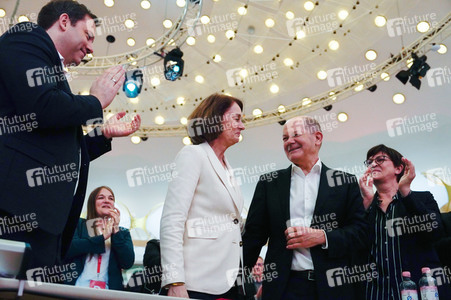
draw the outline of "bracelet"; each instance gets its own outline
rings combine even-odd
[[[171,283],[167,285],[169,286],[181,286],[185,284],[182,282],[174,282],[176,283]]]

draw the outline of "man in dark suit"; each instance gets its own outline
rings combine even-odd
[[[265,260],[262,295],[262,300],[295,299],[319,299],[323,300],[338,299],[361,299],[355,296],[354,282],[349,281],[349,270],[353,267],[350,256],[351,251],[365,248],[367,241],[365,237],[366,225],[359,189],[355,176],[330,169],[321,162],[318,155],[323,138],[320,126],[315,119],[308,117],[297,117],[287,121],[283,130],[284,149],[288,159],[293,163],[289,168],[272,173],[263,175],[257,185],[247,218],[243,237],[244,255],[244,264],[246,269],[253,268],[262,247],[268,242],[268,248]],[[366,274],[371,271],[367,268],[362,273]]]
[[[451,255],[449,255],[451,252],[451,212],[441,213],[441,218],[445,232],[445,236],[439,240],[435,244],[435,248],[438,255],[443,266],[447,268],[447,276],[451,279]],[[447,280],[451,282],[451,280]]]
[[[139,116],[121,126],[113,126],[110,122],[101,130],[95,130],[84,136],[81,125],[103,118],[102,110],[110,104],[124,81],[125,70],[120,66],[110,68],[92,84],[89,96],[72,95],[63,67],[70,65],[78,65],[86,54],[93,52],[92,46],[94,39],[96,17],[83,5],[71,0],[50,1],[39,13],[38,24],[28,23],[19,23],[0,37],[0,159],[0,217],[3,222],[0,238],[27,242],[32,246],[31,268],[56,265],[68,249],[82,209],[87,182],[89,162],[111,149],[111,137],[128,135],[137,130],[140,124]],[[117,120],[123,117],[125,112],[112,117]]]
[[[437,274],[443,275],[443,270],[437,254],[434,248],[434,242],[440,239],[443,235],[443,227],[439,209],[436,201],[430,192],[417,192],[411,191],[410,187],[415,175],[415,168],[412,162],[401,155],[398,151],[381,144],[373,147],[367,152],[367,158],[365,164],[368,168],[359,182],[368,221],[370,225],[369,236],[371,244],[369,260],[375,263],[379,274],[385,274],[372,282],[368,282],[366,292],[368,300],[401,300],[400,284],[403,280],[401,273],[408,270],[411,274],[411,280],[417,283],[422,275],[422,268],[427,267],[431,269],[433,276]],[[440,299],[450,299],[449,288],[443,280],[439,284],[439,293]],[[373,192],[373,184],[376,188],[376,193]]]

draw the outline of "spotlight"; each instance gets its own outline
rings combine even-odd
[[[368,89],[371,93],[372,92],[376,91],[377,87],[377,85],[373,85],[367,88],[367,91]]]
[[[323,107],[326,111],[330,111],[331,110],[333,106],[332,105],[328,105],[324,107]]]
[[[141,91],[143,83],[143,74],[141,70],[140,69],[136,69],[136,70],[127,71],[125,75],[126,77],[123,87],[123,90],[125,94],[128,98],[136,98],[139,94]]]
[[[422,57],[418,57],[415,53],[412,53],[413,62],[411,66],[408,71],[403,70],[399,72],[396,76],[403,84],[406,84],[408,80],[412,85],[419,90],[421,86],[421,82],[420,79],[424,77],[430,68],[430,66],[426,62],[427,58],[424,54]],[[410,81],[409,79],[410,76]]]
[[[432,43],[431,50],[434,51],[438,51],[440,49],[440,45],[435,44],[437,43]]]
[[[164,74],[166,79],[171,81],[175,81],[175,80],[183,75],[183,71],[184,63],[183,58],[182,60],[183,52],[178,48],[173,49],[173,50],[166,54],[164,58]]]
[[[277,122],[282,126],[286,123],[286,120],[282,120],[280,121]]]
[[[404,84],[406,84],[409,79],[410,75],[410,72],[405,70],[403,70],[399,72],[396,76],[397,79],[398,77],[398,81],[399,80]]]
[[[113,35],[108,35],[106,38],[107,42],[110,43],[114,43],[116,39]]]

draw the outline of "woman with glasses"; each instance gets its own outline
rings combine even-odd
[[[415,176],[415,169],[413,164],[396,150],[381,144],[369,149],[365,163],[368,169],[360,179],[359,183],[365,209],[367,210],[367,219],[370,224],[370,249],[369,262],[376,265],[378,277],[367,283],[366,290],[366,299],[373,300],[401,300],[400,285],[403,271],[410,271],[412,280],[417,283],[422,275],[421,268],[428,267],[435,272],[444,274],[439,259],[433,245],[443,234],[440,212],[437,204],[430,192],[415,192],[411,190],[411,184]],[[451,299],[448,285],[443,285],[438,287],[440,299]],[[373,190],[374,185],[377,189],[375,194]]]

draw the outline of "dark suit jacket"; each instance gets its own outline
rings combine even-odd
[[[437,203],[430,192],[412,192],[407,197],[401,198],[395,209],[394,218],[410,218],[402,222],[402,226],[395,225],[393,230],[401,230],[399,237],[401,251],[402,271],[410,271],[411,275],[411,280],[418,284],[421,275],[421,268],[428,267],[433,270],[432,275],[436,277],[437,273],[434,269],[441,268],[442,265],[434,248],[434,242],[438,241],[444,234],[442,221]],[[371,230],[369,231],[370,241],[374,242],[375,238],[374,226],[376,215],[377,201],[373,201],[370,206],[367,212],[367,219],[370,225]],[[451,295],[447,286],[443,285],[439,287],[439,293],[440,299],[450,299]],[[434,213],[435,217],[434,220],[430,217],[425,221],[424,215],[432,216]],[[416,232],[413,230],[415,225],[423,229]],[[416,220],[420,220],[411,224],[411,220],[415,220],[414,216],[418,216]],[[375,262],[375,258],[370,255],[370,261]],[[408,232],[406,227],[413,228]]]
[[[355,176],[330,169],[323,164],[321,171],[319,189],[313,216],[312,226],[326,231],[328,242],[328,249],[324,249],[320,246],[316,246],[310,249],[313,262],[319,299],[323,300],[340,299],[344,300],[355,299],[353,285],[345,285],[330,287],[327,280],[326,271],[335,268],[343,268],[351,265],[350,254],[354,249],[365,248],[368,242],[366,238],[367,224],[364,219],[364,210],[360,193]],[[262,246],[269,240],[268,249],[265,260],[265,266],[274,263],[276,268],[276,276],[271,277],[265,269],[265,277],[270,276],[271,281],[267,280],[263,282],[263,300],[280,300],[286,288],[291,268],[293,251],[285,249],[287,243],[284,232],[287,228],[287,222],[290,218],[290,201],[291,167],[272,173],[271,176],[263,175],[257,185],[250,209],[247,217],[243,239],[244,253],[244,265],[250,270],[255,264]],[[326,216],[332,217],[332,213],[336,217],[326,220]],[[327,229],[332,224],[332,230]]]
[[[451,254],[450,256],[451,250],[451,212],[446,212],[448,213],[441,213],[441,217],[445,232],[446,235],[435,243],[435,248],[442,264],[448,268],[450,271],[451,269]]]
[[[123,290],[122,277],[121,269],[127,269],[132,267],[134,262],[135,257],[132,240],[129,231],[121,226],[119,231],[111,236],[111,249],[108,268],[108,285],[110,290]],[[105,241],[103,235],[92,237],[88,234],[86,223],[86,219],[80,219],[67,255],[66,263],[76,263],[76,271],[79,277],[84,269],[86,258],[88,254],[98,254],[105,253]],[[75,286],[76,280],[65,283]]]
[[[111,149],[111,142],[102,136],[83,136],[81,125],[91,119],[102,118],[102,108],[97,98],[93,96],[82,96],[72,94],[61,67],[61,62],[57,51],[50,37],[44,29],[32,23],[22,23],[21,27],[16,26],[0,37],[0,118],[7,116],[9,120],[19,116],[35,114],[37,129],[12,133],[1,127],[0,144],[0,209],[14,215],[22,215],[35,213],[39,228],[51,234],[57,235],[62,234],[62,255],[66,252],[69,246],[81,212],[86,190],[89,162]],[[48,170],[55,166],[73,171],[69,164],[76,164],[75,172],[80,167],[78,186],[74,197],[76,180],[56,180],[52,183],[42,183],[43,178],[31,178],[27,171],[38,168]],[[34,187],[30,186],[29,181],[34,182]],[[20,30],[27,27],[31,30]],[[54,255],[48,253],[42,255]]]

